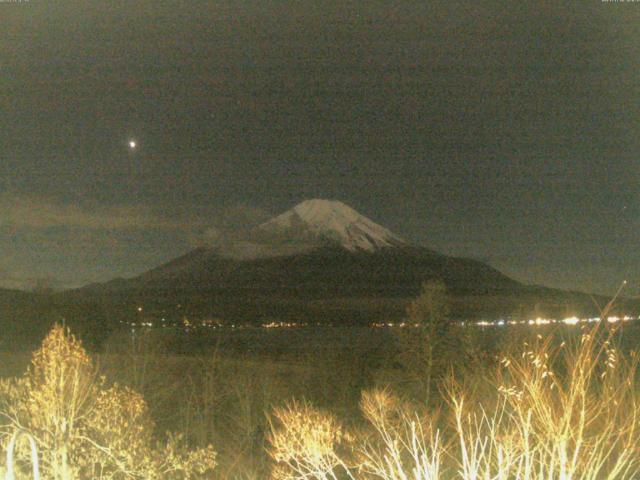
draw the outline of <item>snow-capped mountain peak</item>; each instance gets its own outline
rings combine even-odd
[[[377,224],[340,201],[317,199],[304,201],[286,212],[257,227],[264,232],[277,233],[297,232],[313,236],[320,239],[336,242],[346,249],[351,251],[362,250],[372,252],[381,248],[388,247],[405,243],[402,239],[387,229]]]

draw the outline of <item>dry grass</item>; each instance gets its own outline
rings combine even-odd
[[[635,382],[638,366],[635,354],[622,356],[614,344],[614,332],[601,325],[583,331],[576,342],[560,343],[541,337],[524,345],[519,354],[506,356],[494,373],[490,388],[480,395],[451,380],[446,388],[448,403],[444,411],[438,414],[422,412],[387,391],[377,390],[363,394],[361,409],[369,427],[354,429],[348,434],[337,419],[304,403],[293,403],[284,408],[275,410],[271,436],[271,456],[275,462],[274,479],[339,479],[425,480],[448,479],[481,480],[588,480],[637,478],[640,474],[639,430],[640,396]],[[351,438],[347,445],[343,438]]]
[[[277,408],[273,411],[274,422],[278,422],[276,427],[272,422],[272,434],[270,438],[270,454],[277,463],[272,473],[272,478],[280,480],[292,478],[304,479],[309,478],[325,480],[336,480],[344,477],[353,478],[340,450],[348,441],[342,425],[333,415],[313,407],[306,402],[292,402],[283,407]]]

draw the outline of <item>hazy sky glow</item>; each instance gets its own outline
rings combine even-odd
[[[141,272],[204,242],[213,229],[233,229],[279,212],[304,199],[314,197],[339,199],[404,237],[447,253],[481,258],[520,280],[582,290],[613,291],[623,277],[640,286],[638,236],[640,217],[640,3],[564,2],[372,2],[159,1],[103,2],[34,0],[0,5],[0,286],[26,286],[36,278],[48,277],[61,287]]]

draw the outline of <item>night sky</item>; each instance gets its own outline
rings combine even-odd
[[[289,1],[14,1],[0,0],[0,286],[30,288],[40,279],[62,288],[139,273],[201,244],[217,232],[254,224],[309,198],[339,199],[408,240],[448,253],[481,259],[522,281],[597,292],[612,292],[626,278],[635,292],[640,284],[640,3],[536,1],[405,2]],[[132,153],[127,144],[132,138],[139,144]]]

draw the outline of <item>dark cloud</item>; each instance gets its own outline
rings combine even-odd
[[[77,204],[56,202],[51,199],[13,194],[0,196],[0,287],[25,289],[46,288],[58,289],[78,286],[119,276],[132,276],[200,245],[211,245],[219,234],[232,235],[243,227],[255,225],[267,215],[254,208],[238,206],[217,209],[212,206],[184,211],[145,206],[83,207]]]
[[[141,206],[106,206],[95,209],[88,209],[73,203],[62,203],[49,198],[17,194],[5,194],[0,196],[0,226],[39,228],[70,227],[111,230],[134,228],[177,228],[183,225],[161,216],[154,212],[150,208]]]

